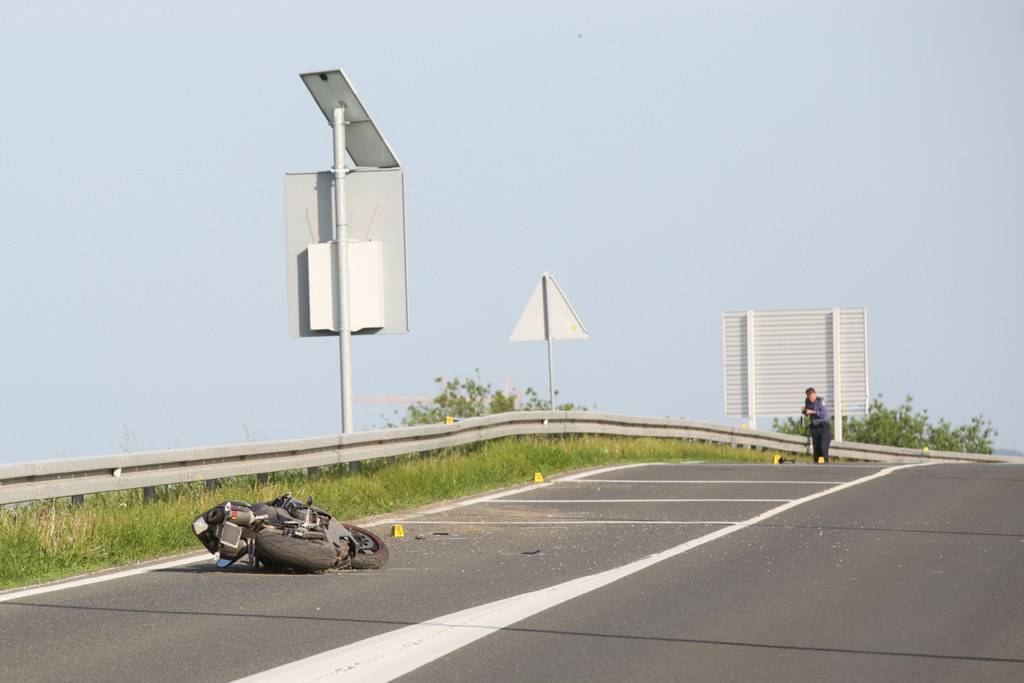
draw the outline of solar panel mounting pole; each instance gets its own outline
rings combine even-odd
[[[348,233],[347,206],[345,197],[346,181],[346,136],[345,107],[340,105],[333,108],[331,124],[334,144],[334,162],[332,167],[334,184],[334,212],[335,216],[334,237],[337,244],[337,250],[339,345],[339,355],[341,394],[341,419],[342,433],[353,432],[351,373],[351,341],[348,272]]]
[[[333,132],[333,167],[324,174],[288,174],[285,182],[287,247],[289,278],[289,331],[291,336],[310,337],[338,334],[341,400],[341,433],[353,433],[351,334],[403,333],[408,331],[407,284],[405,261],[404,193],[400,163],[376,127],[345,74],[339,69],[301,73],[300,77]],[[369,235],[349,239],[349,217],[363,224],[366,207],[375,203],[384,219],[373,239],[377,244],[368,245]],[[322,205],[328,190],[332,192],[333,219],[328,219]],[[359,181],[348,187],[348,174],[371,169],[382,173],[360,175]],[[307,265],[315,262],[316,268],[303,268],[303,258]],[[373,248],[357,252],[356,246]],[[331,239],[322,239],[328,231]],[[346,168],[349,159],[354,167]]]

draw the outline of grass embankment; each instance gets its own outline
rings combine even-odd
[[[0,589],[25,585],[180,552],[202,550],[189,525],[197,515],[224,500],[264,501],[290,490],[297,497],[315,496],[316,504],[342,519],[356,519],[529,481],[537,470],[547,474],[587,467],[631,462],[672,462],[694,460],[770,462],[770,454],[715,445],[666,440],[605,437],[572,437],[552,440],[542,438],[493,441],[427,455],[402,458],[392,464],[381,460],[364,462],[359,474],[349,474],[344,467],[323,468],[315,477],[296,471],[270,475],[268,482],[259,483],[255,476],[225,480],[212,491],[199,482],[159,488],[156,502],[144,503],[141,490],[89,495],[82,506],[72,506],[67,498],[0,510]]]

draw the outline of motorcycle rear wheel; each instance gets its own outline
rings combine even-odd
[[[383,566],[388,558],[388,551],[387,547],[379,536],[365,529],[352,525],[346,524],[345,526],[356,539],[358,546],[356,554],[350,560],[350,568],[355,569],[377,569]]]
[[[307,539],[285,534],[277,529],[265,527],[257,533],[256,544],[256,553],[260,562],[269,567],[278,568],[288,568],[304,571],[312,572],[325,570],[334,566],[337,561],[337,552],[334,545],[325,539]]]

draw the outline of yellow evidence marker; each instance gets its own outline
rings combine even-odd
[[[395,524],[392,528],[392,537],[399,538],[405,538],[404,527],[400,524]]]
[[[773,457],[772,464],[779,465],[782,459],[782,458],[780,454],[774,454]]]
[[[544,482],[544,478],[541,472],[535,472],[534,477],[534,483],[542,483]]]
[[[446,416],[445,419],[445,424],[454,424],[455,420],[453,416]]]
[[[823,464],[824,462],[824,457],[820,456],[816,459],[819,464]]]

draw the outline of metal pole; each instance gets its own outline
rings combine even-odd
[[[544,273],[542,280],[545,336],[547,344],[548,364],[549,386],[549,410],[555,410],[555,390],[553,368],[553,344],[550,332],[549,307],[549,295],[548,274]]]
[[[756,381],[756,358],[755,315],[753,310],[747,310],[746,314],[747,374],[747,381],[748,425],[749,429],[757,429]]]
[[[834,438],[838,442],[843,441],[843,424],[842,379],[841,364],[842,356],[841,333],[841,310],[833,307],[832,315],[833,388],[833,414],[835,426]]]
[[[332,126],[334,146],[334,163],[332,168],[334,179],[335,225],[334,236],[337,246],[339,349],[341,392],[341,421],[342,433],[353,432],[351,376],[351,337],[349,313],[347,209],[345,196],[346,184],[346,136],[344,115],[345,109],[342,105],[333,109]]]
[[[548,363],[549,385],[549,402],[550,410],[555,410],[555,394],[553,374],[553,343],[551,339],[547,340]]]
[[[867,311],[865,307],[863,310],[863,332],[865,343],[864,350],[865,376],[865,391],[864,395],[865,403],[865,407],[864,415],[869,415],[871,402],[869,384],[869,361],[867,339]]]

